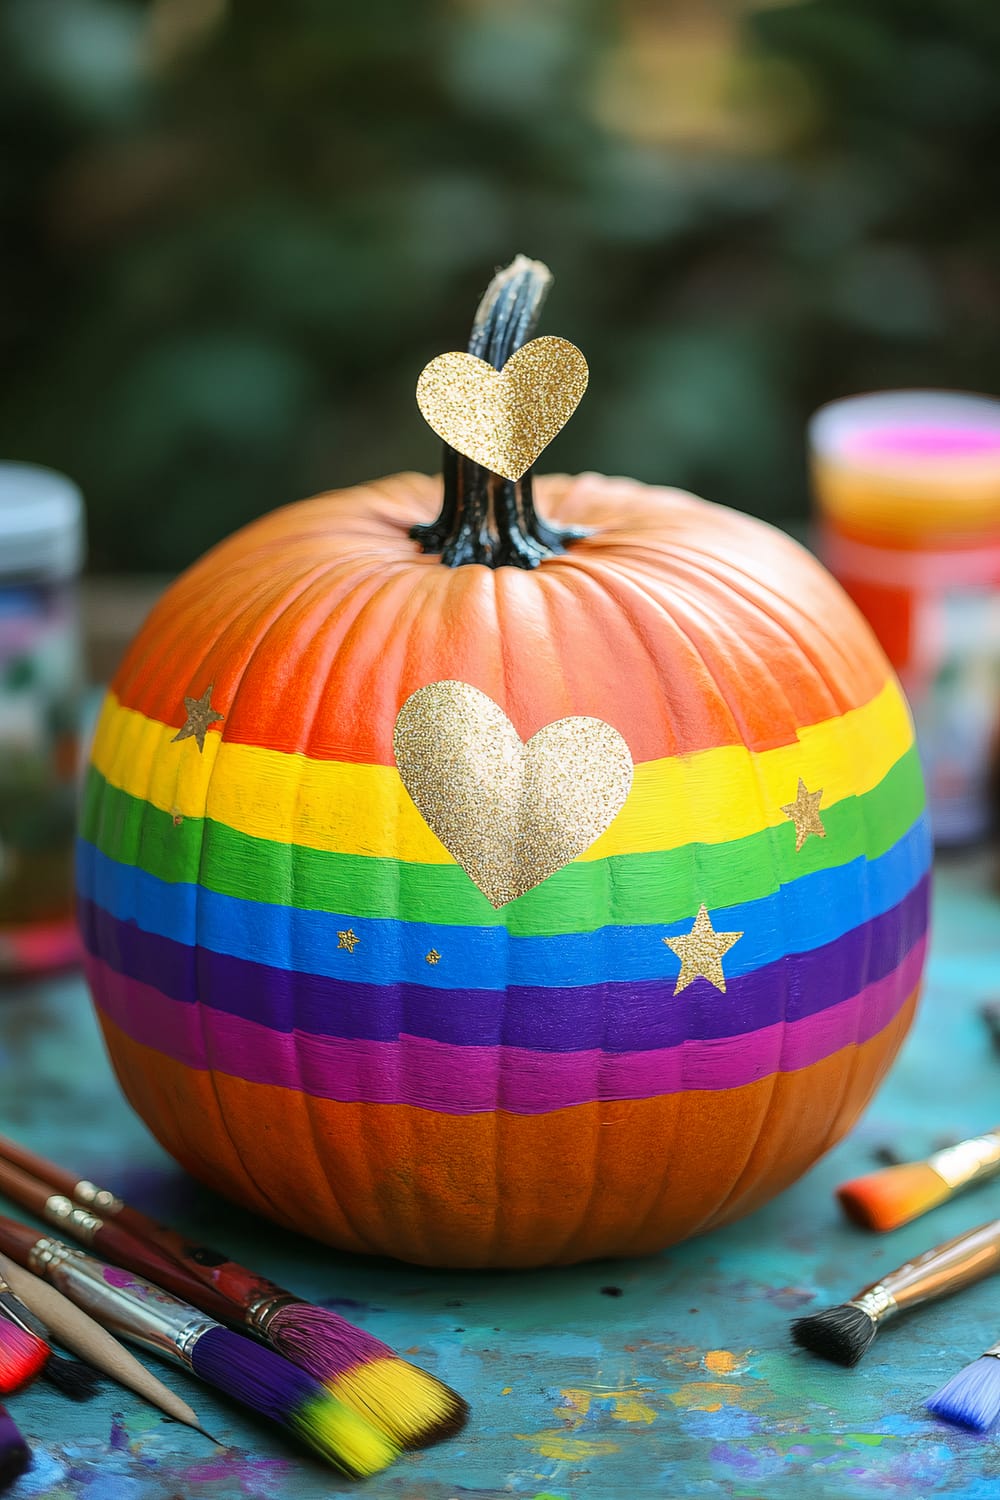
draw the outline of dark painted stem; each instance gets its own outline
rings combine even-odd
[[[561,530],[539,520],[534,506],[530,470],[516,482],[495,474],[445,445],[443,459],[443,499],[441,511],[433,523],[414,526],[410,534],[420,542],[423,552],[440,552],[443,565],[455,567],[469,563],[534,569],[547,557],[560,554],[583,533],[571,529]],[[516,350],[530,339],[553,277],[542,263],[520,256],[494,277],[477,310],[467,350],[500,370]]]

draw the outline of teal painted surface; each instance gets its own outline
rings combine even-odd
[[[929,987],[919,1020],[887,1085],[853,1136],[776,1203],[743,1223],[645,1262],[618,1262],[533,1274],[438,1273],[339,1255],[266,1226],[195,1187],[171,1164],[123,1103],[108,1069],[82,983],[71,976],[32,990],[0,991],[1,1128],[192,1231],[306,1296],[327,1301],[460,1389],[474,1406],[470,1426],[448,1444],[409,1456],[364,1486],[342,1481],[173,1370],[164,1373],[228,1445],[218,1449],[109,1386],[86,1407],[66,1404],[40,1384],[9,1403],[35,1450],[35,1467],[9,1492],[13,1500],[44,1496],[59,1500],[282,1500],[365,1494],[375,1500],[508,1500],[616,1500],[620,1497],[852,1497],[948,1495],[970,1500],[996,1496],[1000,1482],[1000,1443],[959,1432],[928,1418],[920,1403],[951,1373],[1000,1336],[1000,1284],[989,1283],[883,1332],[857,1371],[841,1371],[790,1348],[787,1323],[802,1310],[842,1299],[925,1247],[1000,1213],[1000,1181],[881,1240],[840,1224],[831,1196],[834,1183],[872,1167],[872,1149],[884,1141],[921,1155],[944,1133],[970,1133],[1000,1123],[1000,1055],[992,1051],[976,1006],[1000,991],[1000,907],[995,872],[981,859],[939,869]]]

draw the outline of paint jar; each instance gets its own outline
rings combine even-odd
[[[82,497],[76,486],[61,474],[28,464],[0,462],[0,975],[19,974],[66,964],[77,955],[73,909],[72,859],[76,805],[82,659],[76,585],[84,551]]]
[[[990,765],[1000,709],[1000,400],[970,394],[919,390],[876,393],[837,401],[822,408],[809,424],[812,473],[819,518],[818,550],[824,561],[869,619],[904,686],[914,714],[935,840],[942,845],[978,840],[991,824]]]

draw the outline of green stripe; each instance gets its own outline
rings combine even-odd
[[[208,819],[175,818],[116,788],[91,767],[85,789],[81,833],[106,855],[169,882],[199,883],[223,895],[356,916],[475,926],[505,925],[519,936],[543,936],[591,930],[601,926],[669,923],[687,916],[703,901],[711,910],[756,900],[813,871],[841,866],[860,856],[875,860],[898,842],[924,810],[924,790],[916,749],[911,747],[873,790],[821,810],[827,837],[810,837],[797,854],[792,822],[722,845],[693,844],[664,853],[633,854],[568,865],[498,913],[457,865],[416,865],[382,858],[338,854],[255,838]]]

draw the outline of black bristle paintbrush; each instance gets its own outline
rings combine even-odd
[[[986,1432],[995,1425],[1000,1415],[1000,1341],[958,1372],[931,1396],[925,1404],[931,1412],[953,1423],[981,1432]]]
[[[90,1399],[96,1392],[100,1383],[100,1376],[92,1366],[77,1359],[66,1356],[51,1348],[51,1330],[18,1298],[0,1271],[0,1315],[48,1349],[48,1356],[41,1361],[40,1374],[58,1391],[71,1399],[82,1401]],[[8,1391],[16,1387],[0,1384],[0,1391]]]
[[[1000,1220],[995,1220],[936,1247],[863,1289],[850,1301],[794,1321],[790,1332],[795,1343],[822,1357],[845,1366],[855,1366],[872,1343],[881,1325],[903,1312],[951,1294],[1000,1270]]]
[[[400,1453],[383,1434],[335,1399],[325,1387],[269,1349],[226,1328],[139,1276],[120,1271],[89,1255],[9,1219],[0,1217],[0,1249],[19,1264],[45,1278],[113,1333],[138,1344],[187,1369],[237,1401],[284,1427],[321,1457],[352,1477],[366,1477],[383,1469]]]
[[[0,1405],[0,1493],[31,1464],[30,1451],[18,1428],[4,1407]]]
[[[331,1310],[306,1302],[219,1253],[188,1241],[125,1203],[109,1190],[80,1178],[4,1136],[0,1136],[0,1184],[9,1196],[69,1234],[90,1241],[96,1233],[102,1254],[166,1287],[216,1317],[241,1325],[329,1388],[335,1397],[385,1433],[393,1444],[406,1448],[424,1447],[461,1429],[468,1415],[468,1405],[456,1391],[430,1373],[401,1358],[392,1348]],[[74,1202],[84,1209],[84,1220],[70,1211]],[[58,1197],[37,1192],[42,1185]],[[117,1239],[106,1233],[117,1227]]]

